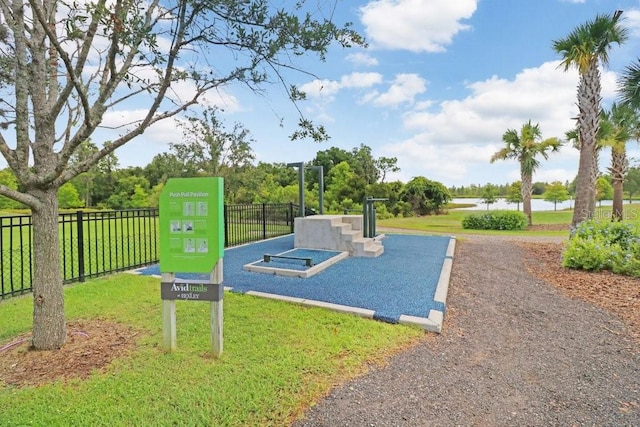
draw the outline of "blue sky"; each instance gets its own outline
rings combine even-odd
[[[566,36],[573,29],[600,14],[623,10],[624,24],[631,32],[627,43],[612,50],[609,67],[602,72],[604,106],[614,101],[617,74],[640,55],[640,0],[634,0],[346,0],[339,2],[335,14],[338,21],[350,21],[369,43],[368,49],[332,49],[325,63],[304,57],[301,64],[313,71],[316,77],[300,74],[290,75],[291,81],[306,91],[309,99],[298,106],[308,118],[325,125],[332,139],[325,143],[302,141],[291,142],[288,138],[298,120],[297,112],[285,99],[282,89],[274,84],[265,96],[257,96],[241,86],[229,86],[208,100],[224,108],[222,118],[229,128],[236,122],[242,123],[251,133],[256,142],[252,144],[258,160],[266,162],[295,162],[312,160],[317,152],[335,146],[349,150],[362,144],[371,146],[374,156],[397,157],[401,171],[387,179],[407,181],[416,176],[423,176],[450,186],[493,183],[502,184],[519,180],[519,166],[514,160],[489,164],[490,155],[502,147],[502,135],[508,128],[518,129],[529,120],[540,125],[544,137],[560,137],[575,124],[577,71],[564,72],[558,66],[560,58],[552,49],[552,41]],[[156,154],[168,150],[168,143],[180,141],[181,133],[172,119],[154,127],[116,152],[121,166],[145,166]],[[567,146],[546,160],[534,176],[534,181],[572,180],[577,172],[578,151]],[[639,145],[631,142],[629,156],[640,159]],[[128,112],[110,112],[105,119],[105,125]],[[606,151],[601,155],[601,170],[605,169],[611,159]],[[110,137],[106,131],[93,136],[94,143]]]

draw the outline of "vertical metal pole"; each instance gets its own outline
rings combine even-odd
[[[374,205],[372,201],[371,210],[371,230],[370,237],[375,239],[376,235],[376,211]]]
[[[267,219],[266,205],[264,202],[262,205],[262,222],[263,236],[263,240],[266,240],[267,238],[267,222],[266,217]]]
[[[77,222],[76,220],[77,228],[77,237],[78,259],[78,270],[79,282],[85,282],[84,261],[84,244],[83,217],[83,213],[80,209],[76,214]]]

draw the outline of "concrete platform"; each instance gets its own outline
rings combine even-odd
[[[297,264],[292,260],[281,261],[277,258],[273,258],[271,262],[266,262],[262,259],[244,265],[243,270],[257,273],[277,275],[291,277],[308,278],[322,271],[332,265],[348,257],[348,252],[343,252],[297,248],[274,255],[305,257],[311,258],[314,261],[312,266],[307,267],[301,260]]]

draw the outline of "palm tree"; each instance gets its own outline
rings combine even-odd
[[[618,89],[622,102],[630,105],[633,109],[638,110],[640,109],[640,58],[638,58],[637,63],[627,66],[621,75],[620,79],[618,81]]]
[[[614,130],[614,126],[610,119],[610,113],[602,109],[599,116],[599,124],[598,131],[596,135],[596,144],[592,161],[593,161],[593,175],[595,176],[594,181],[596,181],[601,175],[599,167],[599,157],[601,149],[606,146],[612,147],[611,140]],[[567,142],[571,142],[574,148],[581,150],[581,145],[579,128],[577,127],[564,133]],[[597,191],[594,189],[594,199],[595,201]]]
[[[595,183],[598,173],[596,163],[596,138],[599,126],[601,93],[601,87],[599,65],[607,65],[609,57],[608,53],[614,43],[621,44],[628,38],[628,31],[620,25],[619,19],[623,11],[618,10],[612,15],[598,15],[595,19],[577,27],[565,38],[553,41],[554,50],[564,56],[561,65],[565,71],[572,67],[577,68],[580,78],[578,89],[578,103],[579,113],[577,118],[580,146],[580,156],[577,180],[575,205],[572,222],[572,227],[592,216],[595,209]]]
[[[532,125],[530,120],[522,126],[520,134],[514,129],[507,130],[503,135],[502,139],[506,146],[492,155],[490,162],[492,163],[498,160],[515,159],[520,163],[520,168],[522,188],[523,211],[527,215],[529,225],[532,225],[531,204],[532,182],[533,172],[538,168],[540,164],[536,157],[539,154],[548,160],[548,150],[557,151],[563,143],[557,138],[549,138],[542,141],[539,124]]]
[[[611,165],[609,169],[612,177],[613,191],[612,221],[622,221],[623,217],[623,187],[626,174],[628,170],[628,160],[626,154],[626,145],[627,141],[633,138],[638,139],[638,123],[639,119],[637,111],[631,107],[628,103],[619,104],[613,103],[609,113],[607,113],[607,118],[611,124],[611,130],[608,136],[602,143],[611,147]]]

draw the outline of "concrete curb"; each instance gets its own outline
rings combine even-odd
[[[434,301],[442,303],[446,310],[446,302],[453,263],[453,259],[455,251],[456,238],[453,235],[450,239],[436,289]],[[420,317],[401,315],[398,323],[417,326],[430,331],[441,333],[444,321],[445,312],[431,309],[427,318]]]
[[[347,314],[357,315],[364,318],[373,319],[375,312],[372,310],[354,307],[331,303],[313,300],[267,293],[256,291],[249,291],[244,294],[249,295],[266,298],[283,301],[309,306],[323,308]]]

